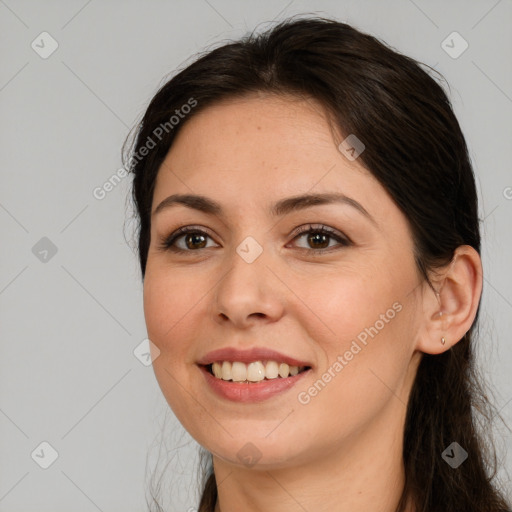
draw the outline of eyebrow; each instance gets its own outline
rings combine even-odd
[[[366,217],[373,223],[377,225],[376,221],[360,203],[353,199],[341,193],[319,193],[315,194],[307,194],[289,197],[278,201],[272,205],[269,211],[272,217],[283,216],[294,211],[302,210],[313,206],[339,203],[349,205],[358,211]],[[207,197],[201,195],[187,194],[174,194],[162,200],[151,215],[154,216],[166,209],[178,205],[182,205],[205,213],[211,215],[222,216],[223,212],[222,206],[215,201]]]

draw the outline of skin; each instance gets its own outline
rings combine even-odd
[[[202,194],[219,202],[225,211],[223,216],[209,215],[178,204],[152,216],[151,239],[144,284],[144,310],[149,338],[160,351],[153,363],[155,374],[166,400],[185,429],[212,454],[219,495],[216,511],[265,511],[394,512],[404,484],[402,448],[406,403],[422,353],[439,354],[461,339],[474,320],[481,292],[481,263],[477,252],[467,246],[458,247],[454,262],[442,269],[434,282],[438,295],[421,279],[413,258],[413,243],[408,222],[386,191],[358,160],[351,162],[337,148],[343,137],[333,132],[321,107],[313,100],[255,94],[208,107],[184,123],[158,174],[151,211],[169,195],[177,193]],[[195,362],[209,351],[228,346],[242,348],[265,346],[311,363],[312,371],[300,384],[264,402],[241,404],[219,398],[207,385]],[[374,325],[396,302],[402,307],[307,405],[299,402],[297,394],[308,390],[366,328]],[[267,211],[276,200],[308,192],[339,192],[356,200],[368,211],[373,221],[351,206],[337,203],[312,207],[274,218]],[[292,229],[309,224],[329,226],[352,241],[347,247],[329,237],[323,254],[311,255],[306,249],[325,247],[303,234],[294,239]],[[208,232],[207,249],[198,241],[186,246],[187,234],[176,243],[189,252],[176,253],[159,247],[163,239],[181,226],[194,225]],[[235,250],[248,235],[254,238],[264,250],[254,262],[248,264]],[[236,455],[249,442],[256,446],[260,457],[252,467],[243,464]]]

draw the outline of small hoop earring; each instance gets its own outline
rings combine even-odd
[[[444,346],[446,341],[444,337],[441,338],[441,342]]]

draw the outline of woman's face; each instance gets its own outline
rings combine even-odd
[[[380,450],[379,438],[403,425],[407,400],[420,356],[415,349],[421,312],[421,297],[424,289],[414,263],[412,239],[405,217],[375,178],[361,166],[356,153],[334,140],[328,122],[317,103],[282,97],[255,95],[206,108],[183,125],[157,176],[152,208],[151,235],[144,285],[144,309],[149,338],[161,352],[152,365],[165,398],[182,424],[199,443],[224,461],[270,468],[308,462],[365,444],[365,449]],[[336,193],[341,198],[330,201],[294,201],[289,198]],[[204,201],[162,202],[175,194],[203,196]],[[164,243],[179,227],[192,226],[196,232],[180,234],[166,249]],[[297,376],[293,366],[306,367]]]

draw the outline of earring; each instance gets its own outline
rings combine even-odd
[[[446,341],[444,337],[441,338],[441,342],[444,346]]]

